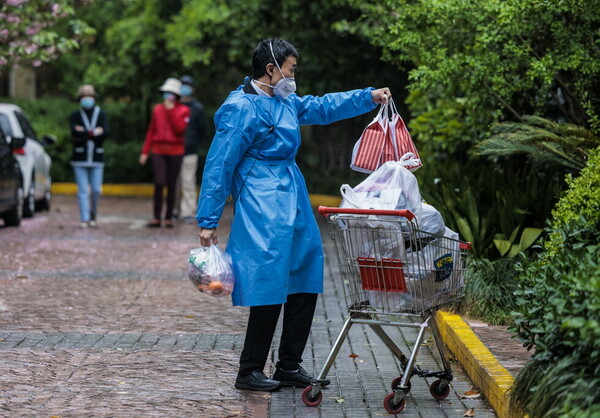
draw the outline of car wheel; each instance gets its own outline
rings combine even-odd
[[[30,188],[27,196],[25,199],[23,209],[23,217],[28,218],[33,217],[35,212],[35,185],[34,181],[35,179],[33,175],[32,178]]]
[[[20,186],[17,191],[17,201],[15,207],[9,211],[5,213],[4,218],[4,222],[5,226],[19,226],[21,221],[22,211],[23,213],[24,199],[24,194],[22,186]]]
[[[39,201],[37,206],[39,210],[44,210],[49,211],[51,207],[51,203],[52,195],[50,189],[49,189],[45,191],[45,192],[42,200]]]

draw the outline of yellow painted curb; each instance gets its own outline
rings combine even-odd
[[[509,391],[515,379],[510,372],[500,364],[497,359],[489,350],[460,316],[442,311],[436,311],[436,318],[443,341],[462,366],[465,372],[487,400],[500,418],[512,418],[516,416],[510,413],[510,396]]]
[[[316,207],[321,206],[335,207],[339,207],[341,202],[341,197],[327,195],[317,194],[311,194],[309,195],[311,202],[311,204]]]
[[[104,184],[102,187],[102,194],[105,196],[121,196],[144,197],[152,197],[154,188],[155,187],[151,184],[142,183],[144,184]],[[341,197],[318,194],[311,194],[310,198],[312,206],[327,206],[338,207],[341,202]],[[77,191],[77,187],[75,183],[53,183],[51,190],[53,194],[75,195]]]
[[[102,194],[105,196],[121,196],[144,197],[152,197],[154,188],[152,184],[102,184]],[[53,194],[58,194],[73,195],[77,193],[77,187],[75,183],[53,183],[51,190]]]

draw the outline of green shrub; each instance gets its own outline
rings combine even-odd
[[[513,391],[514,405],[534,417],[558,416],[567,417],[596,416],[592,411],[600,412],[600,305],[600,211],[600,149],[591,152],[586,166],[577,178],[568,177],[569,189],[553,210],[549,238],[544,244],[545,252],[540,254],[519,276],[519,289],[515,292],[517,308],[514,314],[515,325],[513,329],[526,347],[536,349],[531,360],[517,377]]]
[[[99,102],[107,115],[111,136],[105,143],[106,152],[105,157],[106,166],[105,173],[105,183],[123,183],[146,182],[151,181],[150,167],[141,167],[137,162],[146,131],[146,113],[145,106],[140,102],[109,102],[105,103]],[[46,148],[53,161],[51,170],[51,174],[54,182],[74,182],[73,170],[70,164],[72,149],[69,122],[69,117],[72,112],[78,109],[78,105],[72,100],[62,97],[44,97],[34,100],[22,100],[10,98],[0,98],[0,101],[13,103],[24,109],[39,137],[48,134],[57,137],[57,142],[53,145]]]
[[[152,181],[151,159],[145,166],[141,166],[138,161],[142,145],[141,141],[133,142],[118,143],[111,141],[105,141],[105,154],[104,159],[105,163],[104,178],[104,183],[148,183]]]
[[[590,154],[587,164],[578,177],[574,178],[571,175],[567,176],[567,182],[569,186],[568,192],[558,203],[553,211],[553,217],[552,228],[555,229],[546,245],[547,251],[553,254],[557,252],[561,246],[567,245],[561,233],[561,228],[565,225],[576,220],[579,216],[583,215],[589,222],[593,224],[597,223],[600,218],[600,148],[596,148]]]
[[[8,98],[0,98],[0,101],[8,102],[18,105],[24,110],[31,122],[38,136],[49,135],[55,136],[60,140],[69,136],[70,132],[68,120],[70,114],[74,109],[76,105],[70,100],[63,98],[42,98],[35,100],[28,100]]]
[[[416,174],[419,181],[420,191],[424,199],[438,209],[443,216],[446,226],[458,232],[463,239],[473,243],[473,256],[493,260],[502,256],[494,241],[508,241],[509,245],[519,243],[526,228],[544,228],[563,184],[562,179],[555,171],[547,171],[527,163],[525,159],[517,159],[497,161],[471,160],[460,164],[449,158],[421,168]]]
[[[136,102],[130,101],[120,101],[118,102],[108,101],[100,104],[106,113],[108,119],[111,135],[110,140],[114,142],[121,143],[134,141],[143,142],[149,121],[149,116],[151,108],[147,109],[144,103],[140,101]]]
[[[52,135],[56,137],[57,141],[54,145],[48,146],[46,150],[52,159],[51,175],[54,182],[73,181],[73,177],[72,170],[69,164],[71,156],[70,135],[70,131],[68,119],[71,112],[76,108],[76,104],[71,100],[64,98],[53,98],[46,97],[35,100],[28,100],[9,98],[0,98],[0,101],[13,103],[19,106],[23,109],[30,120],[39,138],[45,135]]]
[[[519,290],[515,293],[517,297],[517,309],[514,313],[515,330],[526,348],[536,348],[531,362],[523,369],[516,380],[513,396],[516,404],[533,417],[550,416],[578,416],[574,408],[600,407],[600,352],[600,247],[597,243],[600,236],[600,221],[590,224],[582,217],[557,231],[570,243],[554,254],[544,253],[523,272],[519,279]]]
[[[467,268],[465,272],[465,298],[459,307],[460,313],[475,317],[494,325],[512,323],[511,311],[516,308],[513,292],[517,289],[516,277],[518,273],[514,266],[517,260],[525,261],[526,257],[521,253],[513,258],[501,258],[493,261],[485,258],[467,258]]]
[[[593,366],[589,364],[587,357],[581,357],[577,352],[561,358],[546,360],[535,358],[526,364],[517,378],[512,393],[512,399],[517,401],[512,408],[519,406],[528,412],[530,418],[547,417],[578,418],[590,418],[600,416],[600,401],[598,395],[600,383],[600,376]],[[520,399],[523,391],[528,391],[529,405],[527,408]]]

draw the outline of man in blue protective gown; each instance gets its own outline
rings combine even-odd
[[[294,46],[282,39],[268,39],[260,41],[252,56],[253,78],[246,78],[243,85],[231,93],[214,116],[216,132],[206,159],[197,214],[201,246],[217,243],[217,227],[227,199],[231,194],[235,205],[233,222],[227,248],[232,258],[236,282],[232,297],[234,306],[250,306],[249,320],[236,383],[236,388],[271,392],[283,386],[307,387],[315,380],[300,366],[310,330],[318,295],[323,292],[323,254],[320,235],[312,210],[304,178],[294,160],[301,142],[300,125],[326,124],[363,114],[375,108],[378,103],[386,103],[391,94],[388,88],[356,90],[319,96],[296,96],[294,75],[299,55]],[[272,379],[263,373],[282,306],[284,310],[282,333],[275,372]]]

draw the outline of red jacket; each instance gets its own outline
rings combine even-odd
[[[170,110],[166,109],[163,103],[157,104],[153,109],[151,120],[147,132],[144,144],[142,148],[142,154],[184,155],[184,133],[188,124],[190,115],[190,108],[183,104],[176,102],[174,108]]]

